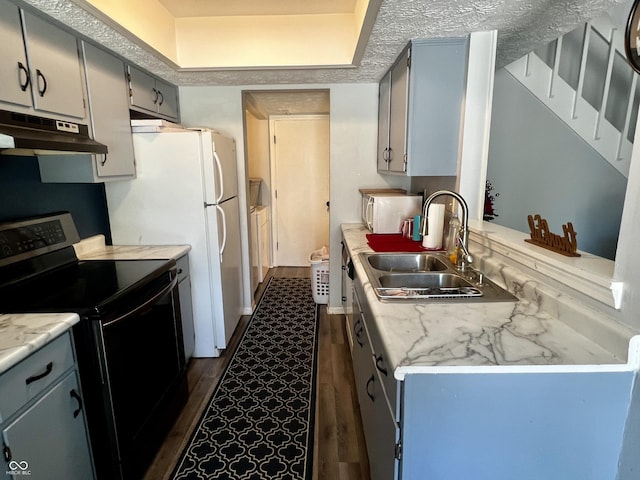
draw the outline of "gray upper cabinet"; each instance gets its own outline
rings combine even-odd
[[[29,79],[27,63],[21,27],[20,12],[16,6],[4,0],[0,0],[0,56],[3,60],[0,64],[0,101],[27,107],[32,106],[31,92],[29,85]]]
[[[178,92],[176,87],[159,79],[156,79],[156,88],[160,97],[158,104],[158,113],[168,118],[176,120],[179,120],[178,99]]]
[[[127,66],[130,89],[130,109],[145,113],[154,114],[172,120],[179,120],[178,103],[178,93],[176,87],[168,83],[154,77],[132,66]]]
[[[34,109],[38,110],[66,115],[78,118],[86,118],[82,81],[78,51],[78,47],[76,38],[41,19],[23,11],[25,42],[28,57]]]
[[[91,115],[91,125],[95,140],[108,145],[109,152],[106,157],[96,156],[96,175],[101,178],[124,176],[135,176],[135,168],[133,144],[129,115],[128,92],[124,74],[124,64],[121,60],[94,46],[83,42],[82,47],[85,65],[85,71]]]
[[[65,155],[43,156],[38,158],[42,182],[77,183],[89,183],[121,180],[134,178],[136,173],[134,153],[129,114],[129,98],[127,84],[124,73],[124,64],[122,60],[86,42],[81,43],[90,115],[89,123],[94,139],[108,146],[108,153],[104,155],[86,155],[82,157]]]
[[[13,4],[0,0],[0,51],[4,60],[0,72],[0,78],[3,86],[0,95],[0,101],[6,102],[22,107],[19,111],[28,112],[33,109],[44,112],[82,119],[86,118],[83,84],[76,37],[27,12],[22,12]],[[22,30],[19,14],[22,13]]]
[[[411,49],[406,49],[391,69],[389,135],[389,151],[390,151],[388,168],[390,172],[401,173],[408,172],[408,153],[407,149],[408,135],[407,126],[409,106],[409,100],[407,96],[409,89],[411,53]]]
[[[412,176],[455,176],[457,172],[463,99],[465,91],[468,42],[467,38],[443,38],[439,39],[412,40],[380,83],[378,167],[380,173],[396,174]]]
[[[378,144],[377,167],[379,171],[387,171],[389,168],[389,163],[391,155],[389,145],[389,125],[390,111],[391,89],[391,70],[384,75],[379,84],[379,101],[378,124]]]

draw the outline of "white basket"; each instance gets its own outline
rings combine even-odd
[[[323,246],[322,248],[313,252],[309,256],[309,261],[311,268],[312,292],[314,302],[318,304],[328,304],[329,292],[329,259],[327,247]]]

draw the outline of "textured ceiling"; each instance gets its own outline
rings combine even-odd
[[[281,90],[275,91],[271,90],[269,91],[252,91],[244,92],[245,103],[248,109],[258,118],[262,119],[267,118],[271,115],[322,115],[330,113],[330,94],[328,90]]]
[[[497,67],[501,67],[565,33],[582,23],[620,5],[629,5],[629,0],[383,0],[360,65],[356,67],[343,68],[271,70],[190,71],[181,71],[123,35],[115,28],[97,19],[81,7],[87,3],[83,0],[21,0],[113,51],[135,64],[178,85],[261,85],[316,84],[355,82],[377,82],[409,40],[413,38],[460,36],[476,31],[498,29]]]

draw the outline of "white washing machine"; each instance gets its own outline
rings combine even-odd
[[[270,220],[269,210],[267,206],[255,206],[255,223],[253,224],[257,233],[257,272],[258,282],[262,282],[264,279],[271,264],[271,243]]]
[[[255,206],[251,206],[250,209],[249,229],[250,237],[250,257],[251,261],[250,272],[250,286],[252,294],[255,292],[259,284],[263,280],[260,276],[261,269],[260,266],[260,258],[259,225],[257,220],[258,216]]]
[[[250,282],[251,292],[254,294],[258,286],[264,279],[264,274],[262,274],[261,261],[261,246],[260,227],[262,219],[259,219],[259,213],[258,209],[265,209],[259,205],[261,202],[261,187],[263,180],[257,177],[253,177],[249,179],[249,189],[250,195],[249,199],[250,205],[249,234],[250,232],[250,256],[251,260],[250,275]]]

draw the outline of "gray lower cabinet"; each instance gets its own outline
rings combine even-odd
[[[23,113],[37,113],[33,110],[82,119],[86,118],[84,95],[77,41],[75,37],[40,18],[25,11],[20,11],[16,5],[5,0],[0,0],[0,55],[3,60],[0,70],[0,79],[2,86],[0,90],[0,101],[11,105],[4,108],[14,110],[18,106]]]
[[[127,66],[127,72],[129,81],[130,93],[130,108],[133,110],[158,116],[175,121],[179,121],[178,100],[178,93],[176,87],[150,75],[132,66]]]
[[[401,445],[399,441],[399,427],[395,419],[395,395],[396,389],[392,371],[387,368],[384,362],[384,353],[375,351],[370,330],[367,326],[367,313],[359,299],[356,289],[354,289],[352,324],[351,326],[354,340],[352,352],[352,357],[357,394],[359,403],[372,480],[390,480],[399,478],[399,460],[401,453]],[[388,392],[384,384],[391,385],[392,391]]]
[[[90,479],[95,478],[87,431],[86,423],[71,337],[67,332],[35,352],[0,376],[0,413],[4,463],[0,475],[7,479],[22,475],[35,479]]]
[[[193,356],[195,345],[195,335],[193,311],[192,300],[192,295],[188,255],[187,254],[177,259],[178,287],[179,291],[181,319],[182,321],[183,339],[185,352],[185,357],[187,361]]]
[[[83,417],[79,415],[81,408],[80,392],[76,372],[72,371],[68,374],[24,413],[2,429],[3,439],[10,449],[11,460],[7,464],[8,471],[30,472],[30,478],[55,479],[93,479],[93,469],[88,451],[86,433]]]
[[[342,263],[341,267],[342,271],[342,282],[341,297],[344,314],[347,318],[347,325],[346,331],[348,338],[350,350],[352,350],[354,341],[352,330],[348,326],[352,322],[351,317],[353,314],[353,292],[352,294],[353,286],[354,268],[353,263],[349,255],[347,247],[344,238],[341,243],[342,249]]]
[[[636,470],[623,470],[620,461],[625,455],[636,458],[638,428],[637,371],[600,368],[561,368],[556,371],[517,368],[504,370],[456,368],[444,361],[437,370],[406,372],[401,381],[395,379],[385,360],[385,349],[360,282],[355,280],[353,318],[348,317],[355,341],[352,352],[353,367],[372,480],[549,479],[629,480],[638,478]],[[485,344],[469,342],[466,354],[472,357],[484,351]]]
[[[457,174],[463,102],[466,84],[468,38],[423,39],[411,41],[379,84],[378,154],[377,166],[380,173],[414,176],[453,176]]]

